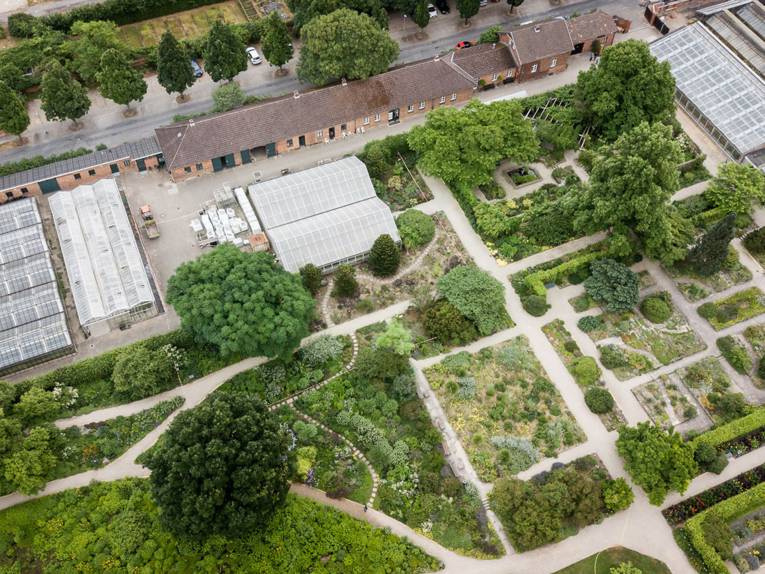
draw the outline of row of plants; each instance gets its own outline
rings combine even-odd
[[[110,571],[161,572],[177,571],[190,572],[257,572],[265,574],[296,574],[317,569],[325,573],[382,574],[431,572],[441,567],[438,562],[404,540],[333,509],[304,498],[288,495],[285,504],[264,527],[242,531],[238,537],[220,535],[202,539],[173,535],[164,526],[146,479],[127,479],[114,482],[100,483],[35,500],[3,511],[0,515],[0,569],[18,572]]]
[[[92,152],[92,150],[87,148],[78,148],[73,150],[68,151],[58,154],[47,156],[39,155],[11,162],[0,164],[0,176],[5,176],[39,167],[60,161],[75,158]]]
[[[511,542],[516,550],[525,551],[562,540],[577,533],[580,528],[600,522],[609,515],[629,507],[635,496],[624,479],[612,479],[600,461],[594,456],[590,455],[540,474],[527,481],[510,478],[498,479],[489,495],[492,507],[500,519]]]
[[[758,442],[751,442],[765,432],[765,407],[759,407],[749,414],[722,425],[718,426],[695,437],[691,441],[695,448],[701,443],[705,443],[725,452],[729,452],[735,456],[740,456],[759,447]]]

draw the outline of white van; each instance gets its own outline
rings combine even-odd
[[[255,47],[247,47],[246,50],[247,55],[250,61],[253,65],[257,65],[262,63],[262,59]]]

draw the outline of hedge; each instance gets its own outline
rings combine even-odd
[[[577,271],[595,259],[603,257],[604,253],[600,251],[594,251],[573,258],[554,267],[537,271],[526,276],[524,279],[525,286],[534,294],[542,297],[546,297],[546,290],[545,283],[554,282],[561,277]]]
[[[695,450],[697,444],[701,442],[705,442],[715,447],[749,433],[765,426],[765,407],[759,407],[750,414],[718,427],[704,433],[694,438],[691,443]]]
[[[727,520],[741,516],[754,509],[765,504],[765,483],[761,483],[753,488],[733,497],[723,501],[708,509],[701,512],[688,520],[685,526],[686,531],[692,544],[701,557],[708,569],[715,574],[729,574],[729,570],[715,549],[706,542],[702,528],[703,522],[708,513],[713,512]]]
[[[40,155],[11,162],[0,165],[0,176],[6,176],[12,174],[17,173],[63,160],[75,158],[92,152],[92,150],[87,148],[80,148],[68,151],[57,155],[45,156]]]

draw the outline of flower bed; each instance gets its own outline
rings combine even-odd
[[[718,301],[703,304],[698,309],[699,315],[708,320],[715,330],[721,330],[761,314],[765,311],[765,295],[758,287],[751,287]]]
[[[759,447],[765,437],[765,407],[760,407],[749,414],[726,424],[717,427],[698,436],[693,439],[694,446],[701,442],[705,442],[723,451],[729,452],[734,456],[740,456]]]

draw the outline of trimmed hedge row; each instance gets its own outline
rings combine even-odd
[[[546,297],[546,283],[553,282],[564,276],[580,270],[594,260],[603,257],[604,253],[600,251],[595,251],[578,256],[549,269],[540,270],[525,276],[524,281],[526,287],[534,294],[542,297]]]
[[[0,165],[0,176],[5,176],[64,160],[78,157],[92,152],[92,150],[87,148],[79,148],[55,155],[47,156],[39,155]]]
[[[689,519],[685,526],[686,531],[692,544],[701,557],[709,571],[715,574],[730,574],[725,563],[716,550],[707,542],[703,532],[702,525],[704,520],[708,514],[714,513],[727,520],[743,515],[752,510],[765,504],[765,483],[761,483],[753,488],[733,497],[723,501]]]
[[[765,407],[759,407],[750,414],[713,429],[694,438],[691,443],[694,448],[701,442],[705,442],[715,447],[757,430],[765,425]]]

